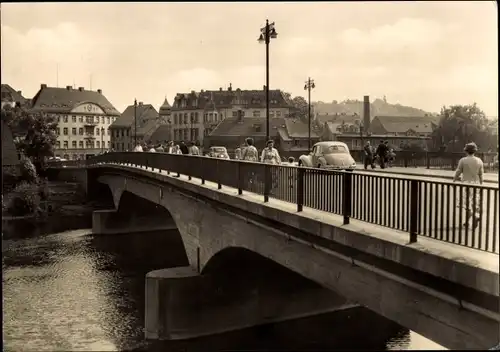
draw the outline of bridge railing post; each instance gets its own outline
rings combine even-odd
[[[352,178],[353,174],[349,171],[344,171],[342,179],[343,179],[343,198],[342,202],[343,206],[343,224],[348,226],[350,219],[352,208]]]
[[[242,163],[241,161],[236,161],[237,165],[238,187],[238,194],[241,195],[242,195],[243,182]]]
[[[264,202],[269,202],[269,197],[271,186],[272,179],[271,174],[271,168],[268,164],[264,164]]]
[[[418,222],[420,218],[419,199],[419,180],[410,180],[410,212],[409,216],[410,224],[409,223],[410,236],[409,243],[413,243],[417,242]]]
[[[304,178],[305,170],[302,166],[298,166],[297,169],[297,186],[296,190],[297,194],[296,193],[297,205],[297,212],[301,212],[303,210],[304,196]]]
[[[216,168],[217,172],[216,173],[217,177],[217,181],[218,189],[220,189],[222,188],[221,181],[221,170],[222,172],[221,161],[218,159],[216,159]]]
[[[427,152],[425,153],[426,163],[426,168],[429,169],[430,169],[430,159],[429,152]]]

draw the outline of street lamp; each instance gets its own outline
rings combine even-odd
[[[304,90],[308,90],[308,150],[310,153],[311,149],[311,90],[315,88],[315,84],[313,80],[309,77],[304,87]]]
[[[270,131],[269,122],[269,47],[270,39],[274,39],[277,38],[277,33],[275,29],[275,25],[274,22],[270,24],[268,20],[266,20],[266,26],[260,29],[261,33],[259,39],[258,38],[259,43],[265,43],[266,47],[266,140],[269,140],[270,136],[269,135]]]
[[[137,145],[137,99],[135,99],[134,102],[134,149]]]
[[[104,147],[103,142],[103,138],[105,130],[104,127],[101,127],[101,154],[103,153],[103,149]]]

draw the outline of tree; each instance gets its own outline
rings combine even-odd
[[[45,157],[52,156],[57,137],[56,131],[57,127],[57,121],[53,117],[40,113],[33,113],[21,107],[16,107],[12,109],[2,109],[2,118],[8,124],[12,131],[16,144],[17,149],[35,162],[41,162]]]
[[[441,117],[437,127],[432,134],[434,144],[438,147],[444,148],[448,151],[453,151],[457,152],[462,151],[465,144],[471,142],[475,142],[479,148],[485,151],[491,148],[492,134],[488,128],[489,122],[482,110],[475,103],[471,105],[455,105],[441,108]]]
[[[306,118],[308,113],[308,102],[301,96],[297,96],[293,98],[292,97],[290,93],[284,93],[285,97],[289,100],[291,104],[290,113],[290,117],[297,118]]]

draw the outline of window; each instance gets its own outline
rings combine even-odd
[[[194,123],[194,114],[192,111],[190,114],[190,122],[191,124]]]
[[[59,149],[60,149],[61,145],[60,141],[56,141],[56,148]]]
[[[121,133],[121,137],[124,137],[124,131],[122,128]]]
[[[76,116],[72,116],[72,122],[75,123],[76,123],[77,119]]]
[[[188,122],[188,113],[184,113],[184,124],[186,124],[187,126]]]
[[[68,148],[68,141],[64,141],[63,144],[63,148],[66,149]]]
[[[92,122],[92,118],[87,116],[86,119],[86,123],[91,124]]]
[[[281,117],[281,111],[276,111],[276,115],[277,117]]]
[[[107,130],[107,135],[110,136],[111,134],[111,132],[109,128]]]
[[[105,122],[105,117],[102,117],[101,119],[101,123],[104,124]]]
[[[130,130],[128,128],[126,131],[126,135],[128,138]]]
[[[99,128],[97,128],[95,129],[95,133],[98,137],[100,134]]]
[[[79,141],[78,145],[79,143],[79,148],[83,148],[84,144],[83,145],[83,141]]]
[[[77,130],[76,127],[73,127],[72,130],[72,135],[76,135],[77,134]]]
[[[57,116],[57,122],[60,123],[61,121],[61,117],[59,116]]]
[[[115,144],[114,143],[110,144],[112,145],[112,149],[115,149]]]
[[[107,119],[107,123],[110,124],[110,118],[108,115]]]
[[[72,141],[72,148],[77,148],[77,141]]]
[[[107,147],[110,148],[111,143],[109,140],[107,143]]]
[[[253,117],[260,117],[261,115],[259,110],[254,110],[253,113]]]
[[[83,116],[79,116],[79,122],[82,123],[83,123]]]
[[[199,113],[197,112],[195,112],[195,123],[199,123]]]
[[[60,128],[57,128],[56,130],[56,134],[59,135],[60,135]]]
[[[174,117],[174,124],[177,125],[178,123],[177,115],[175,112]]]
[[[238,117],[238,111],[232,111],[232,117]]]
[[[79,130],[79,135],[83,135],[83,128],[80,127]]]
[[[94,119],[97,124],[98,124],[100,120],[99,117],[100,116],[95,116],[95,118]]]
[[[274,111],[270,110],[270,114],[269,112],[270,117],[274,117],[275,113]]]
[[[100,143],[98,140],[96,143],[96,147],[99,148],[100,148]]]
[[[68,122],[68,117],[69,116],[65,115],[63,117],[63,122],[66,123]]]
[[[63,128],[63,133],[64,135],[68,135],[68,128],[66,127]]]

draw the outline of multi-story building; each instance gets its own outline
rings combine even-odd
[[[111,134],[111,148],[117,151],[128,151],[133,150],[136,138],[138,143],[143,144],[145,143],[149,145],[151,136],[161,122],[158,111],[150,104],[145,104],[142,102],[138,102],[137,106],[133,105],[129,105],[117,120],[110,126]],[[137,133],[135,129],[137,126]]]
[[[83,86],[75,89],[70,86],[63,88],[49,87],[45,84],[41,84],[41,88],[33,99],[31,111],[35,113],[39,112],[56,118],[58,122],[58,137],[55,149],[55,155],[67,159],[83,159],[100,153],[110,148],[110,125],[121,115],[114,106],[109,102],[100,89],[96,91],[85,90]]]
[[[265,86],[263,90],[242,90],[238,88],[233,90],[231,84],[227,90],[220,89],[215,91],[205,91],[186,93],[180,93],[176,95],[171,109],[172,119],[173,139],[177,141],[184,140],[197,141],[202,145],[204,137],[209,135],[220,122],[227,118],[233,118],[237,119],[241,117],[266,118],[266,99]],[[291,103],[281,90],[269,90],[270,108],[270,118],[279,118],[286,117],[290,114]]]

